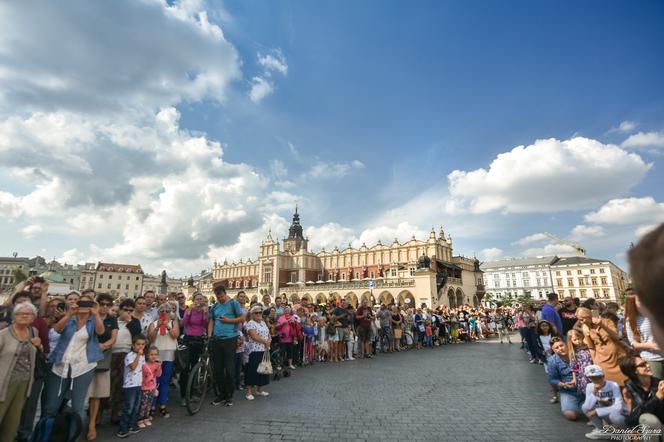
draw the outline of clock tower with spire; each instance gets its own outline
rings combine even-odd
[[[296,205],[291,224],[289,228],[289,233],[287,238],[283,240],[284,250],[295,254],[301,250],[305,252],[307,251],[308,244],[308,240],[303,237],[303,229],[300,223],[300,219],[297,205]]]

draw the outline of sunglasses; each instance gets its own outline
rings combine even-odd
[[[134,309],[132,308],[123,308],[122,310],[126,312],[130,312],[128,313],[134,312]]]
[[[648,366],[648,363],[645,361],[644,361],[641,363],[636,365],[636,368],[644,368]]]

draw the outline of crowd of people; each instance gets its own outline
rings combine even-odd
[[[664,226],[660,227],[629,253],[638,291],[628,290],[624,304],[565,298],[561,305],[555,292],[548,295],[547,304],[489,308],[465,306],[457,308],[402,305],[370,306],[365,298],[357,308],[342,299],[323,305],[301,303],[292,306],[278,296],[250,303],[242,290],[231,297],[222,284],[214,286],[214,300],[195,292],[190,298],[183,293],[158,294],[148,291],[135,299],[116,299],[105,293],[71,291],[66,297],[48,297],[48,283],[40,277],[32,277],[19,285],[2,310],[6,313],[0,320],[0,442],[27,441],[34,432],[43,430],[42,421],[66,414],[79,423],[87,440],[94,440],[105,410],[113,424],[118,425],[117,437],[124,438],[153,426],[154,418],[169,418],[175,389],[183,406],[189,373],[206,348],[210,351],[217,394],[210,404],[231,407],[238,390],[249,402],[268,395],[269,374],[260,368],[268,351],[270,361],[289,374],[298,368],[321,363],[335,364],[362,358],[373,358],[380,352],[421,351],[495,336],[510,345],[517,329],[529,363],[543,365],[549,380],[552,403],[560,403],[561,413],[571,421],[585,415],[594,429],[585,436],[592,439],[606,438],[606,425],[619,430],[640,424],[653,431],[661,430],[664,417],[664,389],[661,348],[664,329],[660,288],[664,285]],[[77,431],[76,425],[69,426],[70,435]],[[35,427],[37,413],[42,416]]]
[[[48,282],[39,277],[32,277],[17,287],[6,308],[10,312],[0,322],[0,356],[4,370],[0,371],[0,441],[27,441],[34,430],[38,411],[44,417],[60,415],[65,407],[87,424],[84,432],[87,440],[94,440],[103,415],[107,410],[110,421],[118,426],[117,436],[126,437],[152,426],[154,417],[170,418],[172,388],[178,391],[179,405],[183,406],[189,374],[207,346],[210,352],[219,394],[210,404],[230,406],[237,391],[242,391],[246,401],[266,396],[270,376],[257,372],[266,350],[277,368],[289,374],[298,368],[320,363],[335,363],[373,357],[379,353],[433,348],[442,345],[467,342],[495,335],[511,343],[508,331],[514,326],[509,309],[463,307],[430,309],[425,306],[369,305],[366,299],[356,308],[346,301],[335,300],[323,305],[303,303],[289,305],[285,299],[266,296],[259,302],[250,303],[243,290],[230,297],[223,285],[216,285],[213,300],[196,292],[188,298],[184,293],[157,294],[148,291],[135,299],[116,299],[105,293],[71,291],[66,297],[48,297]]]
[[[544,365],[551,389],[551,403],[560,403],[561,413],[572,422],[584,414],[594,429],[585,435],[590,439],[608,439],[618,431],[633,428],[640,424],[656,433],[661,432],[664,417],[664,382],[660,382],[664,358],[652,332],[650,320],[641,313],[641,305],[635,289],[628,289],[622,307],[614,302],[603,303],[590,298],[582,302],[577,298],[565,298],[561,304],[556,293],[550,293],[546,304],[540,307],[525,305],[516,310],[514,316],[521,338],[521,348],[527,353],[529,362]]]

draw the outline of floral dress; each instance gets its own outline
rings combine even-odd
[[[572,370],[576,376],[576,382],[577,390],[579,394],[584,395],[586,387],[589,382],[588,378],[584,374],[584,370],[586,366],[593,364],[592,358],[589,349],[585,348],[586,349],[581,349],[576,352],[573,359],[570,361]]]

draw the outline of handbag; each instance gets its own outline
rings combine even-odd
[[[46,358],[43,352],[37,347],[35,357],[34,380],[44,380],[48,375],[48,366]],[[35,338],[33,327],[30,327],[30,332],[31,338]]]
[[[112,350],[110,349],[106,349],[108,350],[103,351],[103,356],[105,357],[101,360],[97,362],[97,365],[95,369],[96,372],[102,372],[109,371],[111,367],[112,354]]]
[[[188,345],[183,341],[178,342],[177,348],[175,352],[175,358],[176,366],[179,372],[184,372],[189,368],[190,360],[190,350]]]
[[[259,374],[266,375],[270,375],[273,373],[273,369],[272,364],[270,358],[269,351],[264,351],[264,352],[262,361],[259,364],[257,368],[257,373]]]

